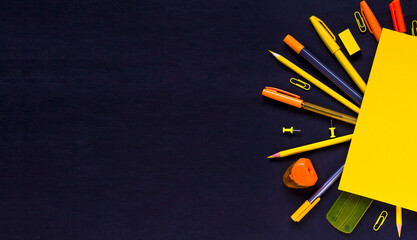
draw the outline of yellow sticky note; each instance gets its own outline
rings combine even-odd
[[[417,50],[417,38],[387,29],[383,29],[372,67],[369,79],[353,136],[339,187],[340,190],[370,198],[390,204],[399,206],[417,212],[417,141],[417,91],[415,87],[416,82]]]
[[[360,48],[350,31],[351,30],[347,29],[342,32],[338,34],[341,40],[348,52],[350,56],[351,56],[357,52],[361,51],[360,50]]]

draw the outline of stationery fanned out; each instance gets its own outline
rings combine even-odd
[[[417,212],[417,95],[417,37],[412,36],[386,29],[383,29],[371,71],[365,94],[353,136],[339,187],[340,190],[345,191],[390,204],[399,206]]]

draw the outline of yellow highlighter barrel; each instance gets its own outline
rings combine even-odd
[[[339,50],[335,52],[335,56],[346,71],[355,83],[364,94],[366,86],[366,85],[363,79],[362,78],[353,66],[346,57],[341,50]]]

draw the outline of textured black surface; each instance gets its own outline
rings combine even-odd
[[[2,157],[0,164],[0,239],[147,239],[211,239],[249,239],[396,239],[395,208],[381,203],[373,203],[356,230],[350,236],[339,232],[328,223],[325,215],[340,193],[334,185],[314,209],[299,223],[291,222],[290,215],[317,189],[297,190],[286,188],[282,182],[282,176],[287,167],[300,157],[307,157],[312,160],[319,176],[318,186],[345,161],[348,143],[275,161],[266,160],[266,156],[284,149],[329,138],[329,119],[264,98],[260,94],[265,85],[279,87],[301,95],[306,101],[349,114],[354,113],[313,86],[308,93],[289,84],[289,77],[299,77],[275,60],[266,50],[270,49],[280,53],[330,86],[335,87],[281,41],[289,32],[349,83],[353,83],[321,41],[308,20],[313,14],[324,20],[335,35],[349,27],[362,49],[361,55],[350,59],[364,79],[368,78],[377,44],[372,34],[360,34],[353,17],[353,12],[359,9],[359,1],[216,1],[85,1],[9,1],[0,7],[0,145]],[[393,28],[387,2],[369,0],[369,4],[384,27]],[[402,239],[413,239],[417,234],[417,214],[404,210]],[[403,9],[408,30],[412,19],[417,18],[417,3],[403,0]],[[371,229],[382,209],[389,211],[388,219],[377,234]],[[334,120],[337,136],[351,133],[354,127]],[[282,135],[282,126],[301,128],[302,133],[294,136]]]

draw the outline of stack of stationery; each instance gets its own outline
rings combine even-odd
[[[346,191],[412,210],[417,212],[417,194],[414,190],[416,182],[415,177],[415,169],[417,165],[415,159],[415,143],[412,138],[417,135],[417,129],[414,125],[417,121],[417,109],[413,105],[415,91],[412,87],[415,83],[415,70],[417,50],[417,38],[387,29],[383,29],[369,79],[367,90],[346,161],[346,167],[339,186],[340,190]],[[404,124],[405,122],[413,123],[403,130],[392,130]]]
[[[295,222],[299,222],[320,200],[322,195],[342,176],[339,189],[343,191],[328,213],[326,218],[337,229],[345,233],[352,232],[373,201],[376,200],[396,206],[396,221],[399,237],[402,229],[402,208],[417,211],[417,194],[413,191],[415,184],[414,173],[417,163],[414,159],[414,145],[413,136],[417,136],[417,127],[413,127],[417,119],[417,108],[413,107],[415,66],[417,62],[417,38],[404,34],[406,30],[399,0],[395,0],[389,5],[395,31],[382,28],[372,11],[365,1],[360,2],[360,9],[367,27],[379,43],[367,85],[336,43],[336,38],[323,21],[315,16],[309,18],[318,35],[361,91],[367,93],[364,97],[352,87],[292,36],[288,34],[283,41],[330,80],[357,104],[362,104],[358,118],[306,102],[296,95],[274,87],[267,87],[261,92],[265,96],[296,107],[301,108],[352,124],[356,124],[354,133],[339,137],[334,137],[334,128],[330,139],[277,152],[267,158],[281,158],[345,142],[352,140],[345,164],[341,165],[308,200],[298,208],[291,217]],[[353,111],[359,114],[359,107],[281,55],[270,51],[277,60]],[[377,232],[389,213],[384,214],[381,221],[382,212],[375,225],[380,224],[373,229]],[[355,42],[350,31],[346,30],[343,35],[347,35],[349,42]],[[397,129],[406,122],[412,124],[402,129]],[[357,47],[355,51],[361,50]]]

